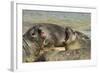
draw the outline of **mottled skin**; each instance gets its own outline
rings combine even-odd
[[[52,55],[52,54],[56,52],[56,51],[48,50],[48,49],[52,49],[50,48],[56,49],[53,47],[65,47],[66,51],[62,52],[63,55],[63,52],[66,56],[67,57],[63,59],[66,59],[70,57],[68,57],[69,51],[68,50],[78,50],[76,49],[86,48],[90,48],[90,40],[87,36],[80,32],[72,30],[70,27],[66,27],[66,29],[60,26],[55,24],[45,23],[36,23],[38,24],[33,24],[33,28],[32,26],[23,36],[23,59],[24,57],[23,61],[26,62],[40,61],[44,61],[48,59],[47,58],[51,57]],[[46,48],[45,50],[45,47],[48,48],[47,50],[49,51],[46,52],[52,51],[52,52],[51,56],[50,55],[46,55],[45,52]],[[69,52],[72,53],[75,53],[73,52],[75,51],[70,52],[72,51]],[[58,57],[62,55],[57,55]],[[61,61],[61,58],[57,58],[60,59]],[[56,59],[55,57],[54,61]],[[75,52],[76,53],[77,53],[77,51]],[[59,54],[58,52],[57,54]],[[79,55],[78,56],[79,58]],[[76,56],[75,57],[76,59]]]
[[[64,44],[63,44],[65,37],[65,29],[62,27],[55,24],[43,23],[39,23],[37,24],[33,24],[33,28],[32,26],[23,36],[23,57],[25,58],[27,58],[23,60],[26,60],[28,58],[25,56],[29,56],[28,57],[32,55],[34,58],[39,56],[40,52],[41,49],[42,51],[44,47],[57,47],[61,46],[59,47],[63,46],[64,48]],[[29,59],[31,61],[35,61],[36,59],[35,60]]]
[[[62,27],[58,25],[54,24],[51,24],[47,23],[49,24],[45,23],[39,23],[35,25],[30,29],[28,30],[24,36],[27,36],[31,42],[32,41],[33,41],[38,38],[40,40],[39,38],[42,38],[41,42],[44,38],[45,40],[44,45],[47,46],[49,44],[54,44],[55,47],[60,46],[60,47],[65,45],[63,43],[65,39],[65,29]]]

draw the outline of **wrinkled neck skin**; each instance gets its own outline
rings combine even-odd
[[[25,38],[30,44],[34,44],[35,46],[39,48],[43,48],[43,43],[45,40],[45,38],[43,38],[42,39],[41,34],[37,34],[37,37],[33,37],[27,32],[24,36],[23,34],[23,38]]]

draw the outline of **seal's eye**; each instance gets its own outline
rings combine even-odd
[[[32,35],[35,35],[35,33],[32,33]]]

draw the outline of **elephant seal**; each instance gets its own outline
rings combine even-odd
[[[33,62],[37,60],[39,56],[40,51],[42,47],[41,46],[43,42],[38,38],[40,36],[36,37],[33,38],[30,33],[32,32],[29,32],[30,28],[23,36],[23,53],[22,51],[23,57],[23,62]],[[39,40],[39,41],[38,42],[38,40]]]
[[[55,47],[64,46],[63,41],[64,43],[65,37],[65,29],[62,27],[56,24],[44,23],[38,23],[34,25],[33,26],[33,27],[28,30],[25,34],[24,36],[28,36],[27,37],[31,42],[37,39],[42,42],[44,41],[44,46],[51,46],[53,43]],[[45,42],[44,40],[45,38]]]
[[[84,34],[80,32],[72,30],[70,27],[66,27],[66,29],[63,27],[56,24],[44,23],[35,23],[37,24],[33,24],[33,25],[23,36],[23,61],[26,62],[32,62],[39,61],[43,60],[42,61],[46,60],[47,57],[44,56],[44,50],[42,50],[46,47],[51,47],[49,48],[53,47],[53,49],[55,49],[54,47],[65,47],[66,50],[72,50],[84,48],[88,48],[88,45],[90,48],[90,38],[89,38]],[[57,50],[58,50],[62,48],[58,48]],[[66,55],[68,53],[67,51]]]
[[[69,27],[66,27],[65,32],[66,36],[65,37],[65,43],[64,41],[65,45],[65,49],[68,50],[68,49],[71,50],[81,49],[86,48],[90,48],[90,38],[83,33],[78,31],[73,30]]]
[[[31,62],[37,60],[37,59],[40,55],[42,49],[43,50],[44,47],[54,47],[55,45],[55,47],[59,46],[63,46],[64,48],[64,44],[63,44],[65,37],[65,29],[64,28],[60,26],[55,24],[45,23],[35,23],[37,24],[32,24],[34,25],[30,28],[29,28],[28,32],[27,30],[25,34],[24,32],[23,39],[23,61],[26,62]]]

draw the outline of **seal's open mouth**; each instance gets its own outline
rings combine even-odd
[[[69,38],[70,33],[69,32],[67,28],[65,31],[65,40],[67,41]]]

